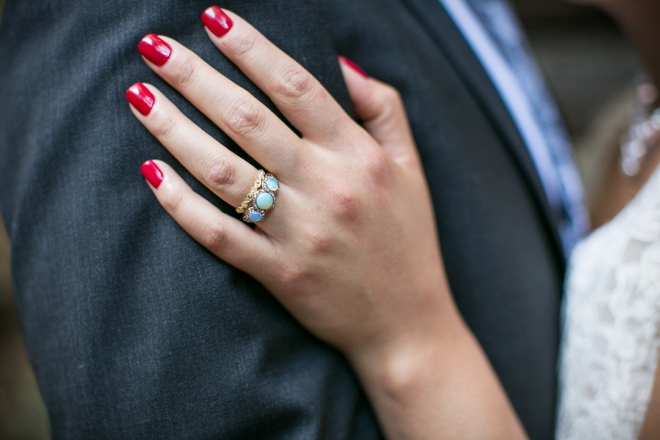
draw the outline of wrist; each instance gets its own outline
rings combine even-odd
[[[454,307],[455,316],[446,321],[439,317],[436,321],[442,324],[430,329],[429,333],[401,340],[399,344],[386,345],[380,350],[349,358],[377,414],[387,438],[396,439],[433,439],[440,433],[447,439],[526,439],[524,431],[480,346]]]
[[[373,390],[383,394],[394,401],[404,402],[407,396],[415,393],[415,389],[423,385],[429,372],[429,365],[438,365],[443,358],[447,360],[458,349],[465,346],[467,341],[473,341],[472,336],[464,323],[453,302],[449,300],[443,308],[432,313],[432,318],[427,319],[425,324],[421,319],[407,326],[406,331],[389,338],[383,337],[369,345],[346,353],[350,362],[367,391]]]
[[[458,431],[454,433],[453,420],[470,411],[461,403],[463,391],[474,396],[457,373],[464,362],[473,362],[466,354],[474,345],[474,339],[457,312],[448,320],[436,319],[443,324],[427,328],[425,332],[411,333],[408,338],[400,338],[397,342],[349,358],[358,377],[372,404],[387,438],[396,439],[426,439],[437,438],[437,433],[442,432],[447,439],[472,438]]]

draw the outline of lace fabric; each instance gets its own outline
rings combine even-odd
[[[560,361],[560,398],[557,433],[557,440],[618,439],[636,439],[643,421],[652,390],[660,343],[660,168],[630,204],[613,220],[596,231],[578,245],[571,259],[567,278],[564,308],[565,322]]]

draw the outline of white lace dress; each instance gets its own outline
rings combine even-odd
[[[560,364],[560,398],[557,440],[578,440],[637,439],[651,395],[660,342],[660,168],[630,204],[613,220],[593,233],[575,249],[569,267],[564,308],[565,321]]]

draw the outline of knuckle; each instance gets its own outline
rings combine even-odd
[[[278,83],[276,89],[276,93],[286,99],[299,99],[308,95],[312,92],[314,83],[310,74],[301,67],[299,66],[294,66],[285,71]]]
[[[307,290],[304,287],[311,277],[310,271],[304,264],[297,262],[289,262],[289,264],[284,265],[277,273],[285,287],[292,292],[297,292],[298,294]]]
[[[230,129],[238,134],[246,136],[255,131],[259,126],[262,116],[262,112],[258,104],[255,101],[247,99],[240,102],[231,109],[227,119],[227,123]]]
[[[383,95],[383,100],[392,105],[396,105],[401,103],[402,101],[401,95],[397,89],[389,85],[383,87],[382,93]]]
[[[328,254],[332,252],[333,246],[333,241],[331,237],[326,234],[316,232],[318,233],[310,234],[307,238],[312,250],[316,254]]]
[[[376,92],[372,97],[372,104],[377,111],[382,115],[386,115],[391,116],[397,106],[402,106],[402,101],[399,92],[395,88],[388,85],[383,85],[379,87],[377,94]]]
[[[388,160],[382,151],[378,151],[374,148],[372,153],[367,155],[366,166],[367,175],[371,177],[376,183],[381,184],[390,176],[390,165]]]
[[[335,217],[344,220],[350,221],[355,219],[357,215],[359,206],[359,198],[356,194],[349,190],[336,189],[330,193],[329,197],[331,209]],[[325,241],[322,236],[315,235],[310,236],[310,242],[317,245],[323,245]]]
[[[255,35],[250,34],[236,40],[234,42],[232,45],[232,50],[236,58],[243,58],[249,55],[253,51],[257,44],[258,37]]]
[[[178,123],[171,113],[164,112],[159,112],[155,114],[158,116],[152,119],[151,131],[154,136],[160,140],[165,139],[169,137],[176,131],[178,127]]]
[[[184,193],[181,191],[175,191],[168,196],[162,199],[161,203],[163,207],[171,216],[176,218],[181,210],[184,202]]]
[[[237,171],[236,168],[230,159],[226,156],[220,156],[213,159],[212,160],[207,173],[207,183],[214,188],[224,188],[235,185],[236,180],[236,175]]]
[[[389,175],[389,164],[385,155],[380,151],[378,151],[374,148],[373,150],[365,155],[364,164],[366,175],[377,182],[383,181]]]
[[[173,68],[172,77],[172,81],[177,88],[189,87],[193,83],[194,83],[198,75],[198,64],[190,60],[186,60],[178,64],[174,70]]]
[[[301,274],[302,272],[296,264],[290,264],[283,267],[278,271],[280,275],[282,281],[284,285],[290,288],[298,283],[301,278]]]
[[[215,220],[208,223],[203,229],[200,240],[203,246],[212,251],[220,253],[226,250],[229,245],[229,236],[227,230],[226,225],[220,221]]]

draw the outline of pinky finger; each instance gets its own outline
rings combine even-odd
[[[396,89],[388,85],[367,76],[368,75],[352,61],[344,57],[339,57],[340,64],[349,93],[357,118],[363,122],[365,128],[382,147],[385,152],[395,159],[407,159],[411,157],[418,158],[402,99]]]
[[[224,261],[250,274],[258,266],[262,271],[274,260],[268,257],[274,254],[273,243],[263,232],[253,230],[244,223],[222,212],[208,201],[193,191],[173,169],[163,162],[149,160],[142,165],[141,171],[161,205],[184,230],[202,245]]]

